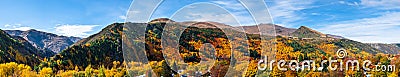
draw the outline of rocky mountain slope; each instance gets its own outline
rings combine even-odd
[[[82,38],[77,37],[73,37],[61,36],[55,34],[43,32],[32,29],[27,31],[13,30],[5,30],[7,33],[14,37],[21,37],[26,40],[35,47],[39,49],[40,50],[47,51],[51,51],[55,53],[59,53],[62,49],[63,50],[76,42]]]
[[[400,49],[399,45],[393,44],[389,44],[375,43],[368,43],[369,45],[375,48],[380,50],[381,51],[382,51],[387,54],[399,54],[400,53]]]
[[[0,63],[13,62],[21,63],[26,64],[32,66],[38,65],[40,62],[42,51],[38,50],[35,48],[30,44],[26,42],[27,41],[21,38],[13,39],[12,37],[2,30],[0,30]]]

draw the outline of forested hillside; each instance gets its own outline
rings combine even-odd
[[[19,39],[13,39],[12,37],[2,30],[0,30],[0,63],[13,62],[19,63],[26,64],[33,67],[34,66],[39,64],[41,59],[40,54],[41,51],[38,50],[33,47],[28,43],[23,43],[27,40]]]
[[[61,53],[54,56],[52,60],[57,61],[57,60],[61,61],[60,67],[63,67],[59,69],[75,69],[75,66],[77,66],[81,69],[83,69],[88,66],[90,65],[93,67],[98,68],[101,66],[108,67],[106,68],[110,68],[114,65],[112,64],[114,61],[123,63],[123,54],[121,48],[121,35],[123,23],[115,23],[110,25],[105,28],[100,32],[96,34],[82,40],[78,42],[72,46],[62,51]]]

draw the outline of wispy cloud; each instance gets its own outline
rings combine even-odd
[[[122,15],[120,16],[119,17],[119,18],[124,20],[128,18],[127,17],[123,15]]]
[[[227,9],[233,10],[236,11],[241,11],[246,9],[240,4],[241,3],[236,2],[233,0],[229,1],[211,1],[214,3],[218,4]]]
[[[349,2],[343,1],[339,1],[338,3],[347,5],[352,6],[359,6],[359,3],[357,2]]]
[[[400,9],[400,0],[361,0],[361,5],[368,7],[381,9],[385,10],[396,9]]]
[[[60,25],[56,27],[55,28],[55,33],[60,35],[69,36],[84,37],[86,37],[90,35],[89,32],[95,31],[93,29],[93,28],[98,26],[100,25]]]
[[[317,30],[322,31],[328,33],[336,34],[345,36],[347,38],[358,41],[369,43],[400,43],[400,39],[399,41],[400,35],[399,35],[395,33],[400,33],[400,12],[390,12],[377,17],[369,18],[365,18],[352,20],[339,22],[337,23],[333,23],[329,25],[327,25]]]
[[[21,24],[5,24],[4,27],[5,30],[17,30],[26,31],[32,29],[34,29],[28,26],[24,26]]]
[[[10,24],[6,24],[6,25],[3,26],[5,27],[10,27],[11,25]]]
[[[269,9],[275,23],[282,24],[291,25],[292,22],[298,21],[304,18],[299,11],[303,10],[314,7],[311,4],[315,1],[310,0],[304,1],[300,1],[284,0],[286,1],[278,0],[273,0],[275,1],[268,2]]]

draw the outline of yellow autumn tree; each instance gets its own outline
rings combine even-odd
[[[337,47],[333,44],[327,44],[323,43],[319,45],[317,45],[317,48],[322,50],[326,52],[325,53],[332,55],[337,54],[334,52],[336,52],[335,48]]]
[[[55,76],[66,77],[73,77],[75,73],[76,75],[77,71],[73,70],[67,70],[65,71],[59,71],[59,73]]]
[[[293,50],[293,48],[285,45],[284,43],[280,42],[279,42],[276,44],[277,48],[276,58],[279,59],[289,60],[289,57],[291,53]]]
[[[44,67],[46,68],[44,68],[39,72],[41,77],[49,77],[53,75],[53,71],[52,68]]]
[[[0,64],[0,75],[4,76],[8,76],[23,77],[35,77],[37,76],[36,72],[33,72],[31,68],[29,68],[31,67],[23,64],[18,64],[14,62],[12,62],[8,63]]]

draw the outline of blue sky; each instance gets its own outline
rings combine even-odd
[[[99,31],[107,25],[116,22],[123,22],[124,20],[123,18],[126,14],[127,10],[130,6],[131,0],[103,0],[99,1],[79,0],[0,0],[0,8],[3,12],[0,12],[0,29],[15,29],[19,30],[36,29],[43,31],[69,36],[87,37],[87,36]]]
[[[362,42],[369,43],[400,43],[400,35],[396,34],[400,32],[400,0],[308,0],[304,1],[273,1],[267,2],[275,24],[280,24],[286,27],[296,28],[300,26],[304,25],[325,33],[333,34],[343,36],[350,39]]]
[[[324,33],[339,35],[354,40],[367,43],[400,43],[400,35],[396,34],[400,32],[400,0],[289,0],[268,0],[262,1],[252,0],[247,2],[243,0],[242,3],[248,3],[247,7],[251,10],[258,10],[252,15],[257,18],[257,23],[268,23],[272,22],[279,25],[291,28],[297,28],[300,26],[306,26],[315,29]],[[131,5],[132,0],[104,0],[98,1],[76,0],[60,0],[56,1],[46,0],[38,0],[34,1],[28,0],[1,0],[0,7],[4,12],[0,12],[0,29],[16,29],[20,30],[33,29],[54,33],[61,35],[72,36],[85,37],[99,31],[107,25],[116,22],[122,22],[126,19],[132,22],[147,22],[146,18],[140,13],[147,13],[145,7],[155,3],[147,3],[135,4],[131,7],[138,7],[141,9],[128,9]],[[221,22],[232,25],[239,25],[237,24],[247,25],[255,23],[246,7],[242,6],[240,1],[228,0],[164,0],[154,12],[151,18],[169,17],[177,21],[193,20],[198,21],[214,21]],[[264,3],[268,5],[268,10],[262,7]],[[197,2],[207,2],[205,3],[195,3]],[[208,7],[198,7],[200,6],[210,6]],[[145,18],[143,19],[134,19],[136,18]],[[128,13],[128,16],[124,16]],[[156,2],[157,0],[152,1]]]

